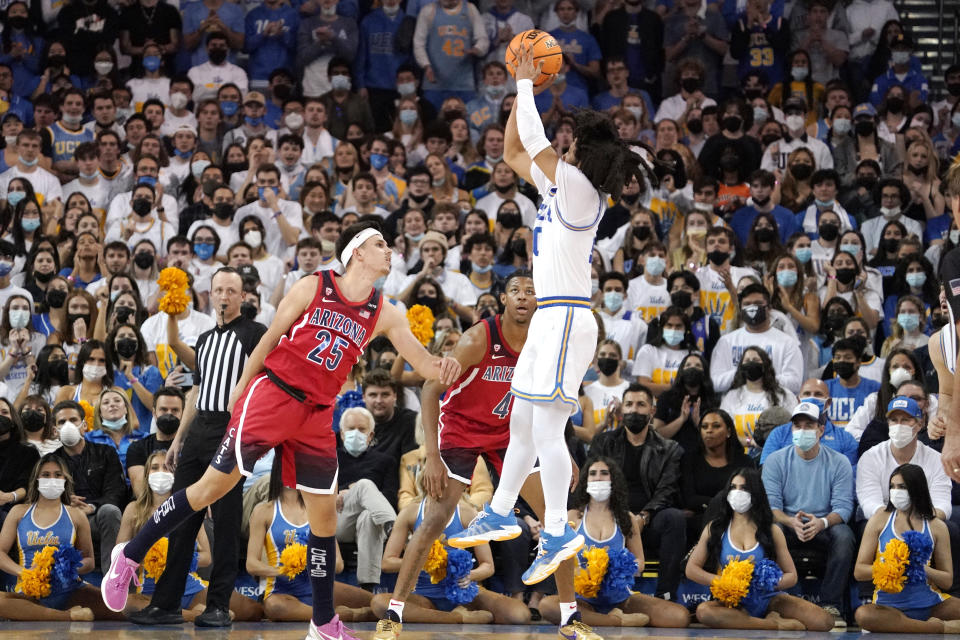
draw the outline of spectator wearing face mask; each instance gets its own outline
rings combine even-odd
[[[849,338],[844,338],[834,343],[832,364],[836,377],[827,381],[831,402],[828,415],[834,424],[843,427],[848,423],[854,414],[864,403],[866,397],[880,389],[880,383],[874,380],[863,378],[858,374],[862,357],[862,343]]]
[[[22,426],[16,422],[12,413],[11,415],[0,415],[0,525],[2,523],[10,509],[17,503],[25,499],[29,478],[34,466],[41,456],[38,450],[26,442]],[[8,411],[10,407],[6,402]]]
[[[802,357],[797,342],[779,330],[772,327],[769,311],[769,292],[760,284],[750,284],[739,295],[740,307],[744,326],[721,337],[714,348],[711,361],[711,376],[718,391],[723,392],[729,389],[738,370],[734,363],[739,363],[745,349],[752,346],[760,346],[770,358],[780,384],[785,389],[792,392],[799,391],[803,377]]]
[[[64,460],[75,482],[73,504],[87,515],[94,544],[98,543],[97,564],[105,571],[110,564],[110,555],[114,547],[121,520],[121,506],[125,504],[127,492],[122,466],[115,446],[86,440],[81,434],[84,427],[84,410],[78,403],[66,399],[53,407],[53,419],[59,431],[59,438],[63,445],[55,454]]]
[[[658,317],[660,313],[668,307],[671,302],[667,287],[667,281],[664,275],[666,268],[666,247],[658,241],[650,241],[644,248],[640,256],[643,266],[643,273],[635,278],[630,279],[627,288],[626,308],[637,313],[645,322],[649,322]]]
[[[668,307],[656,321],[658,329],[652,333],[648,344],[642,346],[634,359],[631,374],[639,382],[651,390],[657,396],[669,389],[677,373],[680,364],[687,355],[695,350],[694,336],[690,330],[691,319],[679,307]]]
[[[821,439],[822,444],[844,455],[855,469],[858,457],[858,445],[856,439],[844,429],[836,426],[827,416],[824,426],[824,433]],[[774,428],[767,434],[759,461],[762,466],[771,454],[792,445],[792,423],[789,421]],[[804,382],[799,395],[799,402],[812,402],[820,407],[821,411],[828,413],[832,402],[826,383],[822,380],[811,378]]]
[[[244,69],[228,61],[228,57],[230,49],[230,37],[225,30],[207,31],[206,40],[206,52],[205,61],[197,59],[188,71],[188,76],[196,88],[193,98],[198,102],[210,98],[216,97],[220,87],[226,84],[234,84],[242,94],[246,94],[248,90],[248,76]],[[238,25],[239,37],[242,46],[243,32],[242,22]]]
[[[357,564],[357,580],[361,587],[370,590],[380,582],[380,563],[387,529],[396,519],[395,506],[397,502],[398,487],[397,460],[393,460],[387,453],[369,447],[375,438],[375,418],[366,408],[354,407],[342,412],[340,423],[340,445],[337,449],[339,469],[338,482],[340,489],[337,499],[337,539],[341,542],[356,542],[358,551]]]
[[[761,347],[749,347],[744,350],[729,390],[724,395],[720,407],[733,418],[736,434],[744,448],[756,451],[758,446],[753,439],[754,426],[761,413],[771,407],[787,407],[796,405],[796,396],[782,387],[777,380],[777,372],[773,369],[770,358]]]
[[[595,364],[598,374],[598,380],[584,387],[584,393],[591,400],[593,407],[593,415],[595,424],[600,426],[599,431],[616,428],[623,394],[628,387],[630,383],[621,377],[621,370],[623,366],[623,353],[617,340],[605,339],[601,343],[598,349]]]
[[[132,407],[137,417],[139,425],[137,432],[138,437],[144,437],[153,431],[151,407],[154,401],[154,393],[163,386],[163,379],[158,368],[149,363],[143,337],[134,324],[118,324],[106,338],[107,356],[113,364],[115,386],[131,393]]]
[[[162,386],[153,393],[152,419],[155,430],[147,436],[132,443],[127,451],[127,472],[131,488],[135,494],[140,491],[145,471],[144,465],[148,457],[156,451],[169,449],[178,430],[186,407],[184,394],[178,387]]]
[[[36,357],[44,346],[45,340],[42,334],[34,330],[31,316],[32,300],[25,296],[16,294],[10,296],[4,306],[3,322],[0,322],[0,379],[5,386],[4,398],[16,398],[27,382],[28,369],[35,365]]]
[[[904,34],[898,34],[890,45],[891,53],[890,66],[886,73],[876,78],[870,93],[870,102],[875,106],[879,106],[884,97],[892,86],[900,86],[907,97],[902,104],[911,109],[927,102],[929,91],[928,82],[925,76],[912,66],[912,44],[908,36]],[[889,96],[887,102],[888,109],[890,104]]]
[[[640,348],[647,343],[647,324],[643,317],[643,313],[627,304],[627,278],[620,272],[606,272],[599,277],[600,290],[603,296],[602,303],[598,313],[603,323],[606,337],[616,342],[620,346],[621,359],[626,361],[629,368],[632,364]]]

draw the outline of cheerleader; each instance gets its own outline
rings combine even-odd
[[[145,477],[135,501],[128,504],[124,511],[117,539],[119,543],[127,541],[140,529],[156,508],[170,496],[173,482],[173,474],[164,469],[166,450],[157,450],[148,456],[145,462]],[[183,618],[191,622],[203,608],[206,595],[206,582],[202,580],[196,572],[197,568],[209,566],[211,562],[210,544],[203,527],[199,532],[193,554],[190,571],[186,580],[181,606],[184,610]],[[150,605],[149,597],[153,594],[155,587],[155,577],[151,577],[142,564],[139,570],[137,592],[138,596],[131,597],[130,603],[141,608]],[[200,611],[194,611],[192,607],[198,607]]]
[[[686,577],[696,583],[710,586],[728,561],[752,558],[755,565],[765,558],[775,559],[783,573],[775,591],[751,603],[731,608],[715,600],[700,603],[696,611],[697,620],[708,627],[734,629],[831,631],[834,626],[833,616],[811,602],[781,592],[797,583],[797,573],[782,531],[775,525],[759,471],[751,468],[743,468],[734,472],[731,478],[722,515],[705,527],[687,563]]]
[[[854,577],[862,582],[874,579],[873,563],[876,557],[884,552],[893,540],[903,541],[907,532],[920,532],[919,538],[932,549],[931,556],[924,568],[926,580],[919,582],[907,580],[898,594],[879,589],[875,590],[873,603],[860,606],[856,611],[855,616],[862,629],[872,632],[887,633],[905,633],[950,634],[960,632],[960,600],[944,595],[939,589],[949,589],[953,580],[951,552],[948,530],[944,522],[935,517],[925,475],[921,467],[909,463],[898,466],[892,473],[889,482],[889,502],[886,509],[876,512],[867,523],[854,570]]]
[[[41,457],[33,470],[27,489],[26,502],[13,507],[4,521],[0,535],[0,571],[21,578],[25,570],[33,566],[34,556],[48,546],[62,548],[69,545],[81,553],[82,561],[77,570],[78,575],[89,573],[94,567],[93,546],[88,519],[78,508],[70,506],[73,495],[73,480],[63,459],[54,452]],[[77,577],[64,586],[51,585],[51,593],[43,598],[24,594],[24,587],[19,581],[15,592],[0,592],[0,618],[21,621],[89,621],[96,619],[124,620],[123,615],[111,612],[103,606],[99,589],[83,582]],[[8,555],[15,542],[18,548],[20,562],[15,562]]]
[[[587,547],[604,547],[609,554],[627,548],[637,560],[639,574],[643,567],[644,559],[640,529],[636,524],[637,519],[629,512],[626,478],[618,466],[609,458],[595,458],[584,465],[571,503],[573,507],[568,513],[568,519],[585,539]],[[625,587],[619,593],[605,597],[586,598],[578,595],[578,608],[585,623],[591,626],[645,626],[682,628],[689,624],[689,614],[684,606],[643,594],[635,593]],[[547,596],[540,602],[539,609],[543,618],[555,623],[560,621],[560,604],[558,596]]]
[[[308,568],[304,568],[291,579],[281,574],[281,558],[285,547],[294,544],[306,545],[309,535],[309,526],[305,504],[299,490],[282,486],[281,455],[276,455],[271,470],[267,501],[255,506],[250,519],[246,563],[247,573],[260,579],[263,592],[263,608],[265,617],[274,621],[310,621],[312,614],[312,593]],[[345,622],[376,621],[370,608],[371,594],[363,589],[340,582],[334,582],[334,610]],[[339,574],[343,569],[343,562],[337,545],[335,571]]]

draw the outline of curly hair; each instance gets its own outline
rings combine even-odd
[[[577,486],[570,500],[570,507],[583,513],[591,498],[587,492],[587,486],[590,466],[600,461],[605,464],[610,472],[611,484],[610,507],[619,528],[625,539],[629,539],[633,529],[629,505],[628,486],[625,476],[618,463],[608,457],[594,456],[590,458],[582,465]]]
[[[657,153],[647,144],[634,142],[630,143],[621,140],[610,114],[584,109],[574,113],[574,128],[575,150],[578,168],[598,191],[609,196],[615,201],[619,201],[624,188],[632,176],[636,176],[643,192],[647,183],[654,185],[659,184],[652,167],[645,159],[631,149],[631,146],[638,146],[649,152],[649,157],[654,158]]]

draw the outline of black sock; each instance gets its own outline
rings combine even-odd
[[[333,591],[334,587],[336,552],[336,541],[334,536],[324,537],[317,536],[311,531],[308,542],[308,557],[313,603],[312,621],[318,628],[331,620],[334,616]]]
[[[140,563],[154,543],[171,532],[194,513],[186,497],[186,489],[182,489],[165,500],[147,520],[141,529],[126,545],[123,552],[125,557]]]

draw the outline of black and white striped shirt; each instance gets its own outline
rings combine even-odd
[[[244,365],[266,330],[263,325],[248,319],[241,315],[226,325],[215,327],[200,335],[196,344],[196,369],[194,373],[194,384],[199,387],[197,398],[197,409],[201,411],[226,412],[230,395],[242,375]]]

